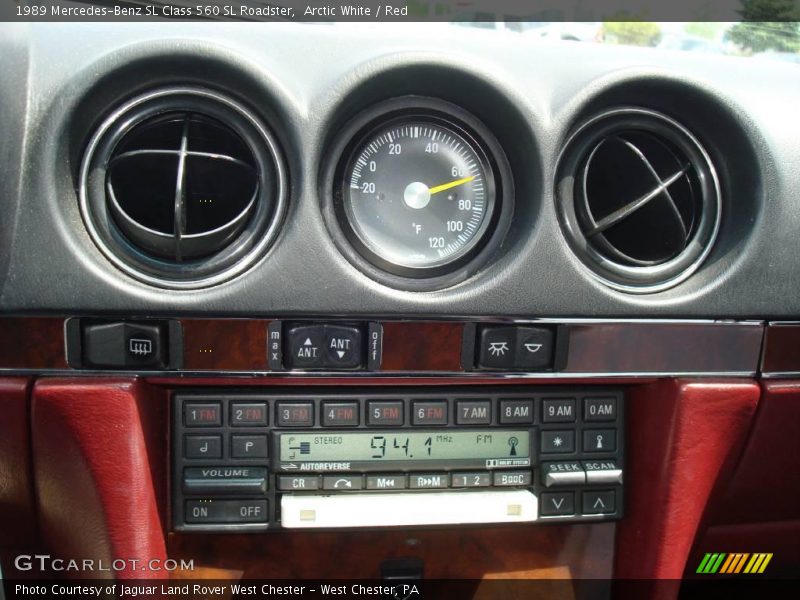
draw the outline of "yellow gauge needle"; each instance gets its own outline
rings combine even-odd
[[[428,190],[431,195],[436,193],[450,189],[469,182],[475,179],[475,176],[473,175],[456,180],[433,187]]]

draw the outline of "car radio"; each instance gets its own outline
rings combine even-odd
[[[184,531],[310,529],[608,520],[622,516],[622,485],[624,465],[624,394],[617,388],[540,388],[497,386],[489,388],[368,388],[338,389],[322,388],[312,393],[281,389],[265,392],[183,392],[173,395],[172,488],[174,529]]]

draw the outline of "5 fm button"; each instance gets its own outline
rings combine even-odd
[[[367,416],[367,424],[373,426],[394,426],[403,425],[404,421],[403,414],[403,401],[372,401],[368,403]]]

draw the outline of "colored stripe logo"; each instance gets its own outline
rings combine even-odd
[[[737,574],[741,573],[748,574],[762,574],[773,557],[773,553],[706,553],[696,571],[699,574]]]

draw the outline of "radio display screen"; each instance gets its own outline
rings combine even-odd
[[[281,461],[349,461],[363,463],[410,461],[516,459],[530,459],[530,432],[525,430],[484,430],[423,432],[400,430],[399,431],[286,433],[280,435],[279,449]]]

